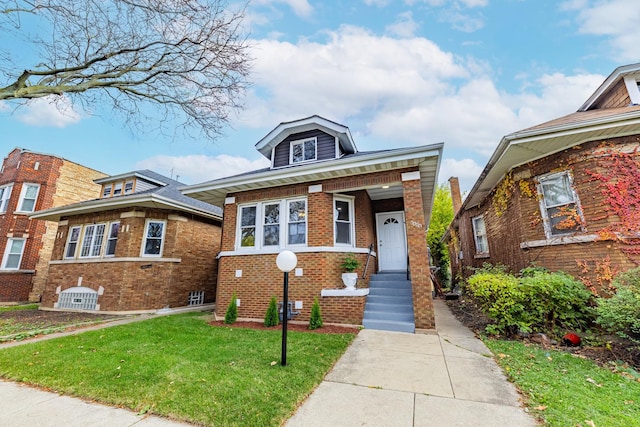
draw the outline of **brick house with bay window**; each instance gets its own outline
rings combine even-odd
[[[507,265],[514,273],[533,264],[554,271],[564,271],[582,280],[598,293],[613,273],[626,270],[640,263],[640,63],[618,67],[586,101],[577,112],[503,137],[491,158],[459,209],[447,233],[453,276],[466,277],[473,272],[467,267],[480,267],[485,263]],[[460,193],[453,185],[452,195]]]
[[[40,309],[87,310],[116,313],[153,312],[162,309],[212,303],[215,299],[217,268],[216,256],[220,248],[222,209],[186,196],[177,191],[184,184],[149,170],[141,170],[97,179],[101,197],[34,213],[30,217],[57,222],[58,228]]]
[[[212,204],[225,206],[216,300],[217,315],[223,315],[234,293],[239,301],[238,313],[241,318],[263,319],[271,296],[282,301],[282,274],[276,267],[276,255],[285,248],[296,253],[298,264],[289,281],[289,301],[294,302],[294,310],[300,313],[295,320],[308,321],[313,300],[318,297],[325,323],[362,324],[366,327],[413,331],[434,327],[431,286],[425,234],[428,227],[443,144],[368,152],[358,151],[348,128],[318,116],[303,119],[280,124],[256,144],[257,150],[272,162],[268,168],[181,188],[184,194]],[[358,287],[354,290],[344,289],[340,279],[342,259],[351,252],[360,260]],[[371,303],[374,298],[371,284],[381,276],[375,273],[389,273],[384,277],[392,301]],[[398,313],[401,292],[408,305],[408,313]],[[385,314],[379,319],[369,318],[367,312],[376,308]],[[410,279],[407,290],[400,291],[400,282],[405,282],[409,270]]]
[[[94,179],[107,176],[100,172],[57,156],[34,152],[20,148],[14,148],[4,160],[0,172],[0,304],[23,302],[39,302],[47,279],[47,267],[50,259],[57,230],[57,222],[30,219],[28,215],[37,210],[60,206],[99,196],[100,186],[94,183]]]

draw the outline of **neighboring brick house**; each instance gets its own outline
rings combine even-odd
[[[58,223],[30,219],[29,214],[36,210],[51,208],[97,197],[101,188],[93,180],[107,175],[57,156],[33,152],[15,147],[4,160],[0,172],[0,304],[31,301],[36,303],[41,297],[47,277],[47,267],[50,259]]]
[[[284,249],[292,250],[298,257],[297,269],[290,275],[289,298],[300,313],[296,320],[308,321],[313,300],[318,297],[325,322],[334,323],[363,324],[370,273],[400,271],[405,278],[410,267],[409,303],[413,308],[409,328],[434,328],[431,287],[425,235],[428,227],[443,144],[368,152],[358,151],[347,127],[317,116],[304,119],[282,123],[256,144],[258,151],[272,162],[269,168],[186,187],[182,193],[210,203],[224,205],[224,219],[216,301],[218,315],[223,315],[234,293],[240,302],[239,317],[263,319],[271,296],[282,301],[282,275],[275,263],[277,254]],[[342,289],[340,264],[347,253],[353,253],[362,262],[358,273],[362,278],[367,258],[371,256],[366,278],[360,281],[356,290]]]
[[[613,273],[633,267],[640,262],[640,124],[640,63],[617,68],[577,112],[503,137],[499,145],[457,213],[448,231],[451,262],[454,276],[465,277],[473,272],[467,267],[480,267],[483,263],[504,264],[515,272],[532,265],[544,267],[554,271],[562,270],[582,279],[595,290],[607,283]],[[453,194],[459,194],[454,185]]]
[[[41,309],[90,310],[119,313],[150,312],[162,309],[210,303],[215,300],[217,265],[216,256],[220,248],[222,209],[183,195],[176,189],[184,184],[148,170],[141,170],[95,180],[101,187],[100,198],[37,212],[30,217],[58,222],[58,230],[49,267],[49,275],[43,295]]]

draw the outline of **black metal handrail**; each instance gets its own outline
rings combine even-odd
[[[369,247],[369,251],[367,255],[365,266],[363,274],[362,279],[366,279],[366,276],[369,264],[370,259],[373,249],[373,243],[371,243]]]

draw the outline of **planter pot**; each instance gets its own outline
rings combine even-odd
[[[357,283],[358,273],[342,273],[342,281],[346,288],[351,290],[355,289],[356,283]]]

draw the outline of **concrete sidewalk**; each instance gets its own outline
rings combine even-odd
[[[505,377],[493,359],[488,348],[453,316],[442,300],[435,300],[437,334],[411,334],[370,330],[362,330],[343,356],[324,380],[287,423],[286,427],[322,427],[377,426],[419,427],[434,426],[514,427],[536,426],[537,422],[522,409],[516,389]]]

